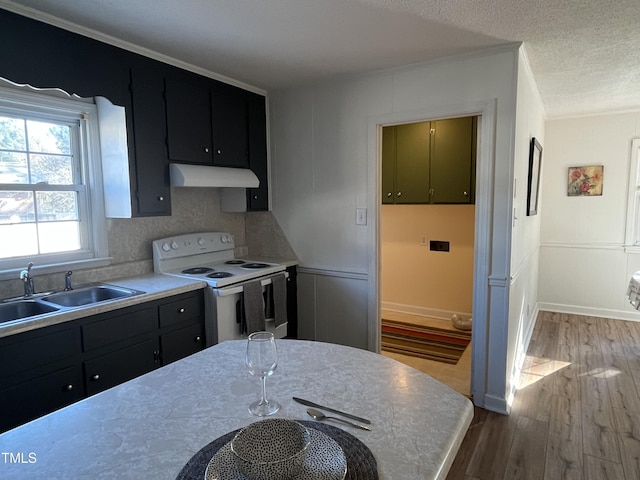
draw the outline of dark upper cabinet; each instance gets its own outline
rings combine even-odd
[[[133,205],[137,206],[136,213],[140,216],[171,215],[171,209],[168,162],[166,138],[166,126],[164,96],[164,81],[161,68],[158,63],[139,56],[132,56],[130,72],[130,88],[131,108],[126,109],[128,127],[129,158],[136,161],[130,163],[130,176],[134,194]]]
[[[266,119],[266,112],[265,97],[261,95],[249,93],[248,107],[249,121],[249,167],[255,173],[258,178],[260,183],[258,188],[251,188],[247,189],[247,201],[248,209],[252,211],[264,211],[268,210],[268,179],[267,156]]]
[[[213,139],[213,164],[217,166],[245,168],[249,168],[249,125],[248,96],[246,91],[223,83],[215,82],[211,92],[212,129]]]
[[[267,210],[268,189],[264,97],[124,50],[59,28],[0,9],[0,77],[16,83],[42,88],[57,88],[82,97],[104,97],[114,104],[125,107],[130,167],[131,211],[132,216],[171,215],[169,161],[252,169],[260,179],[260,188],[248,190],[248,208],[252,210]]]
[[[212,165],[213,146],[211,120],[211,96],[208,86],[204,83],[186,78],[182,78],[178,75],[168,75],[165,81],[165,89],[168,155],[170,161]]]
[[[127,100],[126,84],[123,80],[126,69],[122,63],[121,50],[98,41],[21,16],[5,10],[0,11],[0,77],[19,84],[26,84],[41,88],[59,88],[70,94],[75,94],[82,97],[104,96],[116,105],[124,105]]]
[[[193,75],[176,73],[166,77],[166,106],[168,153],[170,161],[228,167],[249,168],[249,117],[247,91],[225,84]]]

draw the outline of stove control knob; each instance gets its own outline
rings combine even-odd
[[[203,246],[205,245],[205,240],[201,237],[197,239],[197,241],[198,245]]]
[[[165,242],[162,246],[162,250],[166,252],[170,251],[171,248],[169,244]]]
[[[222,235],[221,238],[221,242],[224,243],[228,243],[228,236],[226,235]]]
[[[178,250],[179,246],[174,240],[171,244],[171,249],[176,250]]]

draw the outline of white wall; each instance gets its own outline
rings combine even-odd
[[[542,102],[525,54],[522,51],[519,57],[517,107],[515,128],[514,159],[513,219],[511,237],[511,255],[509,305],[509,320],[507,333],[507,364],[510,368],[509,377],[509,395],[514,394],[537,314],[537,306],[538,290],[537,286],[540,234],[540,227],[543,216],[538,207],[538,215],[527,216],[527,206],[529,167],[529,152],[531,139],[535,137],[544,147],[545,139],[545,120]]]
[[[627,204],[627,195],[632,139],[640,137],[640,112],[613,114],[553,120],[547,121],[543,158],[544,167],[542,197],[542,212],[539,293],[540,309],[640,321],[640,314],[630,306],[625,296],[627,284],[633,272],[640,270],[640,254],[625,253],[624,247]],[[604,165],[602,196],[586,197],[567,197],[568,166]]]
[[[512,190],[518,49],[511,48],[471,57],[461,57],[291,90],[275,92],[270,96],[273,212],[301,262],[300,269],[304,283],[300,293],[300,329],[306,332],[324,331],[324,340],[376,348],[372,338],[379,338],[378,301],[378,255],[379,167],[377,125],[481,113],[476,208],[476,227],[480,234],[476,241],[474,304],[474,361],[472,389],[476,403],[498,411],[506,411],[511,365],[507,365],[507,351],[515,348],[507,345],[512,206]],[[369,213],[368,226],[355,225],[357,207],[366,207]],[[330,317],[333,325],[349,325],[357,328],[328,328],[318,324]],[[348,304],[367,306],[343,311],[333,306]]]

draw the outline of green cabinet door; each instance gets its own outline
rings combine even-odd
[[[474,203],[475,153],[474,145],[475,125],[475,119],[471,117],[432,121],[433,131],[430,169],[431,167],[431,197],[430,202],[436,204],[463,204]]]
[[[395,204],[402,204],[429,203],[429,193],[430,173],[429,168],[430,146],[430,122],[416,123],[396,126],[396,179]]]
[[[396,126],[390,126],[388,127],[383,127],[382,152],[382,204],[393,204],[395,195],[395,166],[396,162],[395,153],[395,140]]]
[[[405,204],[428,203],[429,199],[429,167],[430,145],[430,122],[383,127],[382,164],[382,202],[386,204]]]

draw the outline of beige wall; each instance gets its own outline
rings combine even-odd
[[[447,318],[453,313],[463,313],[471,316],[473,289],[474,234],[475,205],[383,205],[381,211],[381,285],[382,307],[391,309]],[[429,251],[429,240],[450,241],[450,252]],[[427,245],[420,245],[424,236]]]

